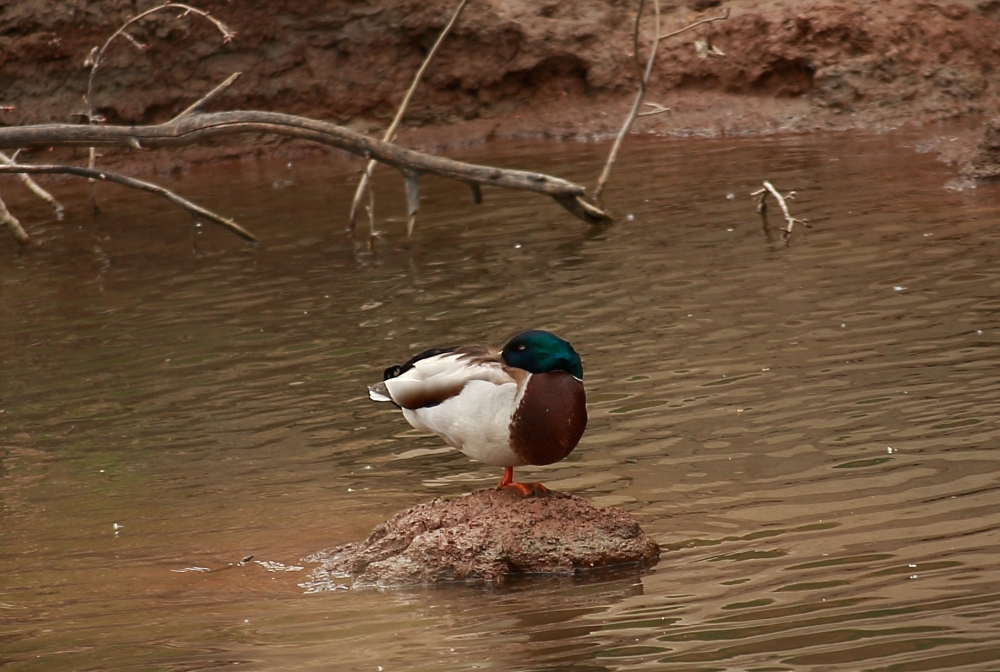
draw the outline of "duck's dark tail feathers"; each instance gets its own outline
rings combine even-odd
[[[395,403],[383,381],[374,385],[368,387],[370,400],[379,402],[390,402]]]

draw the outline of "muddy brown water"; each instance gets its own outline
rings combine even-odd
[[[1000,269],[1000,189],[947,189],[954,170],[934,160],[914,136],[900,134],[715,140],[632,140],[606,194],[619,222],[603,230],[582,227],[545,198],[488,190],[483,208],[450,184],[429,178],[415,237],[404,239],[403,206],[400,181],[387,171],[377,179],[377,215],[385,235],[373,253],[342,234],[356,163],[318,160],[216,167],[162,180],[184,194],[238,219],[265,241],[258,249],[214,229],[194,229],[186,216],[148,196],[103,189],[104,216],[91,219],[80,183],[57,184],[72,214],[61,223],[10,185],[3,194],[44,246],[26,255],[0,243],[0,666],[7,670],[247,669],[440,670],[1000,670]],[[522,473],[597,503],[629,509],[665,550],[655,571],[576,579],[531,579],[497,589],[460,586],[380,592],[316,591],[303,556],[362,536],[390,514],[420,502],[491,486],[501,475],[410,429],[396,412],[366,400],[365,385],[417,350],[431,345],[501,341],[529,326],[565,335],[583,355],[592,420],[580,447],[563,463]],[[542,170],[589,182],[596,175],[606,144],[492,143],[467,151],[464,158]],[[764,236],[748,195],[765,178],[800,193],[792,206],[816,228],[796,229],[790,247]]]

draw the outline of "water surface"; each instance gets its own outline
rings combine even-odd
[[[731,140],[630,140],[605,196],[618,221],[604,230],[581,225],[544,197],[493,190],[475,207],[465,188],[429,178],[415,237],[406,240],[401,182],[390,170],[376,174],[376,218],[383,235],[373,249],[344,234],[343,219],[360,163],[322,160],[231,165],[159,180],[250,228],[264,243],[255,248],[224,232],[200,226],[157,198],[102,188],[103,216],[91,217],[81,183],[54,184],[71,215],[60,223],[11,184],[3,196],[43,246],[25,255],[0,240],[0,667],[12,670],[242,669],[447,670],[993,670],[1000,666],[1000,467],[997,457],[1000,405],[1000,190],[949,190],[954,170],[916,151],[914,137],[847,135]],[[460,586],[386,592],[308,592],[308,553],[364,537],[376,523],[411,505],[492,485],[501,475],[410,429],[396,411],[368,402],[365,387],[385,368],[430,345],[501,342],[532,326],[566,336],[583,355],[592,419],[580,447],[563,463],[523,472],[549,486],[631,511],[665,551],[653,573],[589,580],[543,579],[490,589]],[[591,184],[607,146],[587,144],[489,143],[462,158],[548,172]],[[749,195],[765,179],[797,193],[792,212],[813,222],[814,229],[796,228],[790,244],[764,234]]]

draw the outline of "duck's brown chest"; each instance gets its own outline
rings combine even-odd
[[[535,465],[551,464],[564,458],[576,447],[586,427],[587,422],[586,399],[583,383],[572,375],[561,371],[533,374],[530,378],[520,404],[513,416],[510,429],[510,447],[525,463]]]

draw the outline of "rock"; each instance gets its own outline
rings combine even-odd
[[[976,152],[972,159],[962,167],[962,173],[967,177],[978,180],[1000,180],[1000,116],[987,123],[985,133],[977,145]]]
[[[352,587],[382,587],[450,582],[502,583],[512,576],[530,574],[575,574],[595,568],[652,566],[659,560],[659,546],[644,534],[630,514],[615,508],[598,508],[578,497],[552,491],[525,499],[512,491],[488,489],[450,500],[440,499],[414,507],[377,526],[366,541],[346,544],[305,558],[305,562],[321,564],[303,586],[310,592],[348,587],[340,580],[350,576]]]

